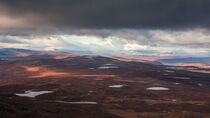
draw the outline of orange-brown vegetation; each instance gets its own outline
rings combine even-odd
[[[181,64],[181,66],[192,66],[201,68],[210,69],[210,66],[204,65],[206,64],[194,63],[184,63],[186,64]]]
[[[203,68],[199,69],[191,69],[191,67],[185,66],[183,67],[167,67],[168,69],[181,70],[193,72],[204,73],[208,73],[206,74],[210,73],[210,70],[204,70],[207,68],[201,69]]]

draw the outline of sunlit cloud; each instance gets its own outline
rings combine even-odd
[[[86,34],[71,34],[49,35],[43,35],[13,36],[9,35],[5,36],[5,35],[0,37],[0,44],[1,48],[20,48],[37,50],[52,51],[88,51],[97,54],[115,54],[122,53],[131,54],[154,55],[173,55],[178,56],[176,55],[184,56],[182,55],[205,56],[209,56],[210,52],[210,45],[209,47],[210,42],[209,37],[210,39],[209,31],[204,29],[187,30],[179,31],[173,30],[175,31],[163,30],[132,30],[126,29],[128,30],[107,30],[105,36],[90,33]]]

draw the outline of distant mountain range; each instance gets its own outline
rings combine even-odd
[[[40,51],[25,49],[9,48],[4,48],[0,49],[0,57],[11,57],[18,56],[19,53],[29,53],[33,54],[46,53],[55,53],[70,54],[81,54],[92,55],[95,53],[88,51],[74,51],[76,50],[71,51],[67,51],[63,50],[65,51],[61,50],[63,51],[58,50],[54,51]]]
[[[158,60],[159,62],[164,63],[198,63],[208,65],[210,65],[210,57],[186,57],[184,58],[178,58],[166,59],[162,59]]]
[[[0,57],[12,57],[16,56],[20,53],[41,53],[41,51],[36,51],[24,49],[9,48],[2,48],[4,49],[0,49]]]
[[[39,51],[26,49],[8,48],[2,48],[4,49],[0,49],[0,56],[1,60],[6,60],[23,59],[48,58],[52,58],[56,55],[62,54],[62,56],[65,55],[78,55],[76,54],[85,55],[98,55],[93,53],[95,52],[85,51]],[[125,54],[126,55],[121,54],[120,56],[115,56],[105,55],[102,54],[97,56],[105,56],[120,59],[132,61],[137,61],[141,62],[158,64],[159,63],[173,63],[171,64],[179,63],[183,64],[190,63],[197,63],[201,64],[210,65],[210,57],[165,57],[149,56],[137,55],[133,55],[129,56]]]

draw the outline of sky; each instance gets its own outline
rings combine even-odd
[[[95,54],[109,54],[113,55],[118,54],[147,55],[164,56],[210,56],[210,7],[210,0],[0,0],[0,48],[17,48],[48,51],[78,51],[91,52]]]

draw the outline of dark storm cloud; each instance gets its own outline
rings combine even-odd
[[[0,0],[1,9],[5,13],[13,18],[22,17],[26,17],[30,19],[32,24],[38,25],[43,25],[61,28],[98,28],[149,28],[181,28],[204,27],[209,27],[210,25],[209,18],[210,20],[210,0]],[[33,19],[36,19],[36,15],[41,20],[37,20],[33,21]]]

